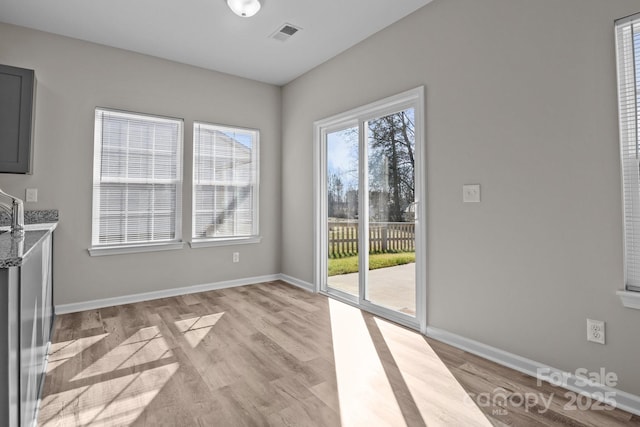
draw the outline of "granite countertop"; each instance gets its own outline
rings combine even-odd
[[[47,210],[26,210],[24,213],[24,220],[25,224],[58,223],[59,215],[59,211],[56,209],[49,209]],[[0,226],[5,226],[10,225],[11,221],[10,216],[6,212],[2,211],[0,214]]]
[[[45,236],[53,231],[57,227],[58,213],[57,209],[48,211],[29,211],[25,212],[25,230],[22,236],[15,236],[11,234],[9,225],[0,226],[0,268],[19,267],[30,254],[31,250],[38,245]],[[0,217],[0,224],[5,221]]]

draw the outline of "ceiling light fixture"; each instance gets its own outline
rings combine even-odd
[[[259,0],[227,0],[227,4],[232,11],[237,15],[243,17],[250,17],[256,14],[260,10],[261,6]]]

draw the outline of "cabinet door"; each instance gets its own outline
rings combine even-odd
[[[0,426],[19,427],[20,398],[19,391],[19,377],[20,373],[19,362],[19,304],[19,267],[0,269],[0,350],[0,406]]]
[[[31,152],[33,107],[35,82],[34,71],[10,66],[0,65],[0,173],[31,173]]]
[[[52,235],[49,235],[42,243],[43,250],[42,259],[42,304],[40,309],[42,342],[43,358],[47,357],[51,336],[51,331],[53,318],[52,269]]]
[[[31,426],[34,418],[38,397],[39,386],[44,361],[42,345],[42,330],[39,315],[42,304],[42,292],[41,287],[43,278],[42,263],[42,245],[38,245],[32,251],[28,258],[24,261],[20,271],[20,368],[21,426]]]

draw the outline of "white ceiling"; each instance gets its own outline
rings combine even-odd
[[[146,54],[278,85],[283,85],[430,2],[425,0],[262,0],[262,10],[252,18],[241,18],[232,13],[224,0],[0,0],[0,21]],[[285,22],[303,29],[286,41],[282,42],[268,38]]]

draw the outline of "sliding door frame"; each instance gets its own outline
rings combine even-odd
[[[424,141],[425,126],[424,87],[420,86],[402,93],[314,122],[314,281],[315,291],[335,298],[414,329],[426,334],[427,280],[426,196],[426,149]],[[415,188],[415,209],[416,214],[415,229],[416,261],[415,283],[416,291],[416,313],[415,317],[368,302],[365,297],[368,268],[368,251],[360,250],[358,254],[361,273],[359,275],[359,294],[358,298],[338,290],[328,288],[327,277],[328,254],[327,197],[327,149],[326,138],[329,133],[358,126],[359,136],[359,183],[367,181],[367,133],[365,125],[368,121],[404,110],[409,108],[414,108],[415,156],[417,160],[414,172]],[[368,236],[368,217],[359,216],[359,236]],[[359,188],[359,204],[368,211],[368,192]]]

